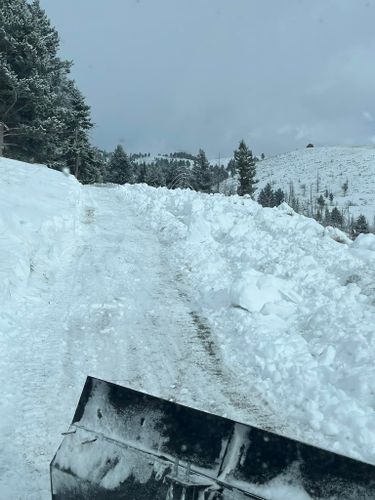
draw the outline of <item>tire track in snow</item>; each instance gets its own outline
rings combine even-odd
[[[193,380],[205,380],[206,401],[209,400],[209,407],[204,405],[205,399],[201,396],[197,402],[201,408],[211,411],[272,431],[281,433],[286,432],[288,425],[278,417],[275,418],[275,414],[261,395],[249,380],[249,386],[244,387],[234,373],[232,373],[224,363],[219,349],[215,342],[213,333],[204,318],[195,310],[189,298],[187,289],[182,290],[184,284],[181,275],[177,275],[174,281],[168,284],[169,289],[175,288],[183,303],[187,305],[190,318],[187,322],[193,324],[193,330],[185,341],[185,346],[184,350],[187,355],[186,361],[191,365],[195,365],[201,373]],[[179,387],[183,385],[190,386],[183,374],[183,368],[179,377]],[[173,399],[179,401],[186,399],[183,393],[177,391]],[[186,400],[187,405],[190,402]]]
[[[146,225],[123,195],[124,190],[116,188],[107,189],[86,186],[82,188],[82,210],[77,228],[76,247],[68,256],[64,256],[50,283],[30,280],[29,290],[15,320],[21,333],[18,339],[19,347],[14,373],[10,374],[7,384],[17,395],[12,414],[22,413],[26,417],[4,445],[14,448],[14,464],[0,464],[8,478],[6,484],[14,484],[15,499],[20,476],[29,484],[29,500],[49,500],[49,463],[61,440],[60,432],[65,431],[71,420],[87,374],[210,411],[247,421],[251,418],[260,425],[261,418],[269,417],[258,396],[253,400],[248,397],[255,391],[238,389],[237,384],[222,364],[214,338],[201,317],[194,312],[182,282],[176,282],[175,271],[171,268],[167,250],[162,246],[154,232],[145,229]]]

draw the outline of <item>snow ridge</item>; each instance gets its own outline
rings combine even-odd
[[[373,361],[375,353],[375,235],[362,235],[353,242],[340,232],[294,213],[287,205],[265,210],[250,199],[144,186],[80,186],[74,178],[41,166],[0,159],[0,269],[1,287],[0,330],[1,334],[0,371],[3,392],[0,404],[0,434],[3,442],[0,458],[0,491],[4,498],[49,499],[48,465],[70,420],[87,374],[245,421],[270,427],[293,437],[375,464],[375,370]]]
[[[196,306],[207,319],[227,364],[243,383],[256,381],[256,388],[267,397],[274,409],[291,423],[296,438],[375,463],[374,447],[375,443],[375,371],[373,363],[374,348],[375,297],[373,285],[375,278],[375,235],[363,235],[353,243],[341,233],[331,228],[324,228],[315,221],[285,210],[285,205],[274,209],[264,209],[251,200],[237,197],[208,196],[186,191],[173,192],[136,186],[127,188],[123,195],[131,196],[141,212],[148,215],[149,224],[160,233],[160,239],[172,249],[171,256],[194,292]]]

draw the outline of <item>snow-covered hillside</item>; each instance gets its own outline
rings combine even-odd
[[[194,161],[189,158],[185,157],[184,157],[181,153],[179,157],[174,157],[169,154],[165,153],[166,154],[150,154],[150,156],[146,156],[148,155],[133,158],[133,162],[136,164],[144,164],[149,165],[168,160],[169,161],[175,161],[184,160],[189,162],[192,167]]]
[[[48,465],[72,416],[87,374],[262,426],[375,464],[375,331],[375,235],[363,235],[353,242],[337,231],[293,213],[285,204],[276,209],[264,209],[249,199],[200,194],[191,191],[156,189],[144,185],[126,186],[80,186],[73,177],[41,167],[0,158],[0,265],[1,289],[0,324],[1,335],[0,372],[3,393],[0,402],[0,498],[43,500],[49,498]],[[274,490],[270,499],[307,499],[296,492]]]
[[[312,195],[314,201],[327,190],[333,193],[334,197],[332,205],[327,199],[328,207],[337,206],[355,217],[363,213],[369,222],[373,225],[375,214],[375,147],[328,147],[308,148],[291,152],[266,159],[257,163],[257,176],[259,180],[258,191],[269,181],[276,188],[281,187],[284,191],[289,192],[290,181],[294,184],[295,195],[302,200],[310,201],[310,187],[312,187]],[[348,180],[348,189],[345,196],[342,187],[346,180]]]

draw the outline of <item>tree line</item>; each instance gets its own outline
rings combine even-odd
[[[75,82],[70,76],[72,62],[61,59],[58,55],[60,41],[58,33],[37,0],[1,0],[0,8],[0,155],[24,161],[46,164],[50,168],[61,170],[66,168],[83,183],[106,182],[145,182],[153,186],[165,186],[171,188],[189,188],[208,193],[218,190],[220,184],[229,174],[224,167],[210,165],[202,148],[197,155],[180,152],[172,153],[151,163],[134,161],[147,158],[150,154],[138,153],[129,157],[120,145],[113,153],[101,151],[91,145],[89,134],[93,126],[90,109]],[[245,175],[243,151],[237,160],[241,179],[241,193],[248,192],[250,184]]]
[[[103,169],[103,182],[122,184],[129,183],[145,183],[154,187],[166,187],[170,189],[182,188],[208,193],[219,192],[221,183],[228,178],[233,168],[238,178],[238,184],[237,193],[242,196],[247,195],[252,196],[255,191],[257,182],[256,178],[256,159],[243,140],[242,140],[234,154],[233,162],[226,168],[221,165],[211,165],[203,149],[199,149],[197,156],[185,153],[172,153],[156,158],[151,161],[138,161],[149,156],[140,154],[128,155],[122,146],[118,145],[113,153],[109,155],[108,160]]]
[[[187,188],[206,193],[218,192],[222,182],[230,176],[238,178],[237,195],[254,197],[257,185],[256,174],[257,158],[242,140],[227,167],[209,164],[203,148],[195,155],[183,152],[171,153],[149,162],[150,152],[127,155],[122,146],[118,146],[112,154],[91,146],[89,135],[93,125],[89,106],[70,74],[72,63],[58,57],[59,36],[47,17],[38,0],[0,0],[0,155],[30,162],[41,163],[58,170],[66,168],[82,183],[106,182],[123,183],[146,183],[155,187],[164,186],[171,189]],[[293,185],[286,194],[280,189],[274,191],[269,183],[260,192],[258,200],[263,206],[276,206],[285,200],[295,211],[314,218],[325,225],[333,225],[354,235],[369,231],[369,224],[363,215],[355,219],[337,208],[328,206],[328,198],[333,203],[333,194],[327,192],[309,203],[303,202],[295,196]],[[342,187],[345,195],[348,189],[347,180]]]
[[[146,157],[140,154],[134,155],[128,155],[122,146],[118,145],[112,154],[110,154],[108,161],[103,169],[103,182],[107,182],[120,184],[131,183],[145,183],[154,187],[166,187],[170,189],[190,189],[207,193],[218,191],[220,183],[228,177],[228,173],[224,167],[212,166],[209,162],[203,149],[199,150],[196,156],[189,154],[189,158],[184,158],[182,153],[173,153],[155,158],[150,161],[138,161]]]

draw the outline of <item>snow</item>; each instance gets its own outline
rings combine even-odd
[[[212,166],[218,165],[221,166],[227,167],[229,163],[232,159],[232,157],[225,157],[223,158],[219,157],[221,158],[212,159],[209,161]]]
[[[375,384],[373,360],[374,348],[374,266],[369,266],[375,255],[372,243],[360,244],[361,240],[374,241],[370,234],[353,243],[345,237],[337,242],[338,232],[325,229],[315,221],[285,210],[285,205],[277,209],[264,209],[252,201],[235,197],[207,196],[194,193],[144,189],[143,212],[140,200],[141,187],[128,188],[126,196],[133,196],[141,212],[148,215],[150,226],[166,234],[165,221],[169,219],[179,237],[170,242],[181,274],[195,292],[194,306],[208,322],[225,362],[242,382],[258,389],[260,394],[267,395],[267,403],[293,427],[292,436],[352,456],[373,462]]]
[[[249,432],[247,427],[241,424],[235,424],[234,429],[233,437],[231,438],[231,442],[230,447],[225,458],[222,471],[219,477],[220,480],[224,481],[228,479],[227,476],[233,473],[233,472],[237,466],[241,459],[245,454],[247,450],[249,445],[248,432]],[[246,446],[243,446],[245,442]]]
[[[251,200],[144,186],[80,186],[73,177],[38,166],[0,158],[0,329],[1,333],[0,368],[2,395],[0,406],[0,490],[2,498],[41,500],[50,498],[48,466],[70,422],[87,374],[279,432],[375,464],[375,375],[374,360],[375,288],[375,236],[365,234],[353,242],[337,231],[294,213],[288,206],[265,210]]]
[[[333,203],[330,209],[334,206],[344,210],[345,214],[356,217],[361,214],[365,215],[370,224],[374,224],[375,210],[375,147],[361,147],[337,146],[335,147],[322,147],[308,148],[287,153],[268,158],[257,163],[257,177],[259,181],[257,193],[270,181],[274,189],[280,188],[288,193],[290,183],[293,182],[295,194],[299,199],[308,202],[310,198],[310,185],[314,201],[327,190],[334,195]],[[348,192],[344,195],[342,186],[348,179]],[[319,178],[319,185],[317,190],[317,178]]]
[[[77,476],[85,480],[93,482],[99,486],[112,490],[116,489],[120,483],[132,475],[136,481],[142,484],[146,483],[150,478],[153,471],[153,466],[146,463],[142,456],[130,448],[125,447],[121,448],[103,437],[96,435],[93,440],[93,434],[81,429],[77,429],[76,433],[68,436],[63,442],[61,446],[60,460],[56,464],[63,470],[69,470]],[[69,460],[65,459],[69,456]]]
[[[37,267],[44,267],[47,262],[56,266],[66,251],[75,244],[71,236],[75,222],[74,214],[80,203],[80,188],[72,178],[65,183],[60,173],[51,170],[49,178],[55,182],[48,182],[45,166],[34,166],[27,169],[22,168],[22,163],[16,162],[6,162],[2,160],[1,165],[1,180],[2,196],[0,208],[0,277],[2,285],[0,292],[1,301],[12,299],[19,289],[25,286],[37,271]],[[64,188],[64,196],[56,197],[56,189]],[[39,193],[37,198],[28,196],[25,185],[30,193]],[[46,282],[49,278],[46,273],[44,277]],[[16,167],[17,174],[13,175]]]

